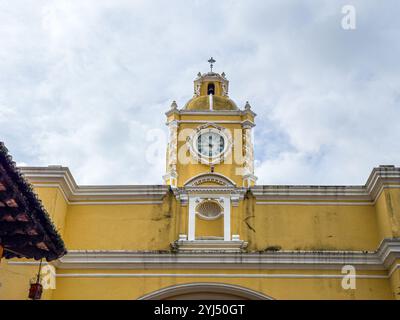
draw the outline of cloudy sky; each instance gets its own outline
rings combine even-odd
[[[48,1],[0,0],[0,136],[19,165],[68,165],[79,184],[160,184],[164,169],[165,143],[154,144],[154,135],[166,131],[164,114],[174,99],[181,108],[193,93],[193,81],[198,71],[208,71],[207,59],[212,55],[216,60],[215,71],[225,71],[230,82],[230,96],[241,108],[248,99],[257,115],[255,132],[256,170],[260,184],[364,184],[372,168],[380,164],[400,165],[400,21],[398,17],[400,6],[397,0],[327,1],[239,0],[204,1],[64,0]],[[356,8],[356,30],[343,30],[341,23],[343,6],[349,4]],[[156,161],[149,155],[156,153]]]

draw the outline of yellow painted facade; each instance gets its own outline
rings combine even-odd
[[[276,299],[400,299],[400,168],[385,165],[374,169],[364,186],[269,186],[257,185],[253,169],[253,146],[251,131],[255,124],[255,115],[248,104],[241,110],[228,96],[228,82],[224,75],[209,72],[198,76],[194,83],[194,97],[180,110],[174,102],[167,114],[167,124],[170,131],[166,161],[165,185],[121,186],[80,186],[76,184],[68,168],[55,166],[22,168],[57,227],[69,251],[67,255],[52,264],[56,271],[56,288],[44,290],[44,299],[115,299],[166,298],[188,297],[201,291],[201,298],[210,298],[214,294],[246,298],[257,297]],[[0,299],[27,299],[30,279],[34,277],[38,269],[38,262],[14,259],[9,261],[2,260],[0,266]],[[344,265],[354,267],[355,277],[349,280],[343,270]],[[344,283],[352,284],[350,289]]]

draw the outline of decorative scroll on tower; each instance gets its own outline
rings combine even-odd
[[[254,185],[257,179],[254,173],[254,151],[252,137],[252,129],[255,124],[249,121],[245,121],[243,124],[243,136],[244,144],[243,142],[244,148],[244,172],[243,181],[244,187],[249,187]],[[245,107],[245,112],[252,112],[250,104],[247,101]]]
[[[173,187],[177,187],[177,180],[178,176],[177,171],[177,144],[178,138],[177,140],[178,130],[178,121],[172,121],[168,123],[169,131],[169,139],[167,147],[167,171],[163,178],[164,178],[166,184],[170,185]],[[172,111],[177,110],[177,105],[175,101],[172,102],[171,109]]]

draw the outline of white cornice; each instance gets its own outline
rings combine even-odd
[[[178,240],[173,243],[172,246],[178,252],[223,252],[224,254],[229,253],[235,253],[244,251],[248,244],[247,242],[240,240],[229,241],[221,240],[213,239],[215,240]]]
[[[400,259],[400,239],[384,239],[376,251],[372,252],[362,251],[287,251],[244,253],[228,253],[224,251],[218,252],[213,251],[208,252],[200,251],[173,253],[169,251],[133,251],[117,250],[113,251],[99,250],[69,250],[68,254],[56,261],[55,265],[61,269],[184,269],[249,269],[276,270],[280,269],[297,270],[338,270],[344,265],[353,265],[356,269],[365,270],[385,270],[393,273],[396,268],[396,260]],[[25,262],[11,261],[8,263],[19,265],[37,263],[35,262]]]
[[[258,205],[263,205],[279,204],[324,205],[373,205],[383,190],[391,188],[400,188],[400,168],[392,166],[382,166],[374,169],[364,186],[324,186],[260,185],[249,188],[251,192],[255,197]],[[136,201],[156,201],[161,201],[168,192],[169,187],[165,185],[150,185],[78,186],[68,168],[59,166],[51,166],[47,167],[21,167],[20,169],[27,179],[37,187],[58,187],[69,204],[87,204],[98,201],[104,204],[120,204],[124,201],[126,205]],[[236,190],[242,192],[240,188],[220,188],[216,189],[209,187],[210,192],[231,192]],[[208,192],[200,189],[187,187],[185,192]]]
[[[226,116],[241,116],[249,114],[256,118],[257,114],[250,110],[189,110],[181,109],[183,110],[178,110],[177,114],[184,115],[206,115],[211,116],[209,115]],[[171,114],[169,113],[167,112],[167,115]]]
[[[132,204],[159,203],[169,191],[169,187],[165,185],[115,185],[81,186],[77,185],[70,171],[67,167],[55,166],[47,167],[21,167],[20,170],[28,180],[36,187],[56,187],[60,189],[66,200],[69,204],[96,204],[96,201],[102,201],[102,204]]]
[[[373,205],[383,190],[391,188],[400,188],[400,168],[392,166],[382,166],[374,169],[364,186],[314,186],[272,185],[260,185],[249,188],[257,200],[257,204],[282,204],[282,201],[298,201],[294,203],[288,202],[284,204],[309,204],[318,202],[321,204],[327,204],[331,203],[343,205]]]
[[[324,201],[293,201],[289,200],[291,201],[257,201],[256,204],[259,205],[278,205],[295,206],[293,205],[300,206],[339,206],[337,205],[344,206],[372,206],[375,204],[374,203],[370,201],[366,202],[350,202],[338,201],[334,202]]]
[[[237,121],[231,120],[233,121],[225,120],[213,120],[213,123],[226,124],[239,124],[243,126],[248,126],[255,127],[255,124],[252,122],[248,120],[243,121],[239,120]],[[209,120],[176,120],[178,124],[206,124],[210,122]]]
[[[394,187],[400,187],[400,168],[393,166],[379,166],[381,167],[374,168],[367,181],[365,187],[371,195],[372,198],[376,199],[382,191],[382,188],[387,186]]]
[[[193,110],[186,110],[182,109],[184,110],[178,110],[179,115],[206,115],[211,116],[209,115],[224,116],[240,116],[246,114],[245,111],[239,110],[197,110],[199,111]]]
[[[96,273],[83,273],[57,273],[56,278],[208,278],[206,279],[213,278],[257,278],[261,279],[265,278],[280,279],[343,279],[343,274],[294,274],[290,273],[284,274],[280,273],[280,274],[273,273],[269,274],[261,273],[249,273],[251,274],[243,273]],[[358,279],[386,279],[390,277],[387,275],[369,274],[356,274],[354,277]]]

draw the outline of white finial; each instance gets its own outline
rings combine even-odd
[[[174,100],[171,105],[171,109],[177,109],[178,107],[176,101]]]
[[[212,73],[213,65],[213,64],[217,61],[212,58],[214,57],[211,57],[208,61],[210,64],[210,68]]]

